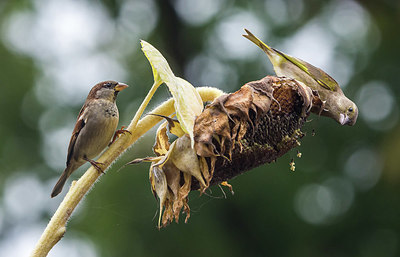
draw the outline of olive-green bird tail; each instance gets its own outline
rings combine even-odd
[[[246,29],[244,29],[247,34],[243,36],[248,39],[259,47],[266,53],[269,55],[274,51],[274,50],[263,42],[248,30]]]
[[[247,34],[248,35],[243,35],[244,37],[248,39],[256,45],[265,52],[273,65],[274,69],[278,76],[282,76],[282,74],[280,74],[279,70],[281,63],[288,59],[283,53],[267,45],[248,30],[244,29]]]
[[[287,61],[291,62],[292,63],[296,66],[301,69],[305,72],[309,74],[309,73],[306,66],[299,60],[278,50],[267,45],[248,30],[244,29],[247,33],[247,35],[243,35],[244,37],[248,39],[255,44],[265,52],[269,58],[274,67],[275,68],[279,67],[282,62]]]

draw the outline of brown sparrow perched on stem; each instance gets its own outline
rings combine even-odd
[[[99,165],[102,165],[92,159],[101,153],[110,142],[117,127],[119,119],[118,109],[115,102],[119,92],[128,87],[128,85],[112,81],[106,81],[97,84],[91,89],[85,102],[79,113],[69,144],[66,165],[67,165],[61,176],[57,182],[51,194],[51,198],[57,196],[61,191],[68,177],[78,168],[88,161],[100,172],[103,172]]]

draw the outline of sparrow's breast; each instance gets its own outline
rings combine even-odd
[[[91,106],[86,119],[86,123],[80,134],[79,134],[75,148],[77,151],[79,156],[75,156],[81,158],[86,155],[87,157],[91,159],[95,157],[103,151],[110,142],[113,136],[118,124],[119,119],[119,115],[118,110],[116,104],[108,101],[97,101],[97,103]]]

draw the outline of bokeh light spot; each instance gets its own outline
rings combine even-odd
[[[242,36],[244,27],[248,29],[260,38],[265,38],[265,27],[258,18],[251,13],[241,10],[237,10],[220,21],[216,26],[209,38],[209,49],[216,55],[223,59],[231,60],[232,59],[250,59],[260,50],[252,43],[243,37]]]
[[[21,224],[37,220],[40,215],[43,208],[44,197],[46,197],[43,193],[42,187],[41,183],[37,177],[24,172],[16,172],[16,174],[8,179],[5,187],[4,194],[4,206],[7,213],[7,217],[12,220]]]
[[[207,22],[217,14],[222,9],[225,4],[226,0],[204,0],[200,1],[196,0],[177,0],[174,5],[177,12],[180,17],[187,23],[194,26],[198,26],[203,24]]]
[[[71,128],[61,128],[51,131],[47,131],[44,137],[44,142],[42,146],[42,155],[45,161],[48,166],[55,170],[63,170],[65,167],[66,158],[67,154],[68,143],[71,136]]]
[[[294,56],[312,64],[313,65],[318,67],[329,73],[335,69],[331,65],[332,61],[334,58],[334,49],[337,43],[337,41],[326,29],[321,23],[318,19],[317,19],[310,22],[304,26],[293,35],[287,38],[280,49],[279,47],[275,47],[292,56]]]
[[[331,191],[333,196],[332,207],[330,211],[330,215],[333,216],[341,215],[348,211],[352,204],[354,200],[354,196],[355,192],[352,183],[348,179],[341,177],[332,177],[323,182],[323,185],[327,187]]]
[[[357,3],[353,1],[340,1],[332,8],[330,18],[330,23],[331,27],[335,33],[339,35],[348,40],[357,40],[365,38],[369,28],[370,24],[370,18],[367,12]]]
[[[266,1],[265,2],[265,11],[271,19],[275,24],[282,25],[288,22],[288,7],[286,2],[285,1],[277,0],[268,0]]]
[[[295,209],[299,216],[305,221],[312,224],[322,224],[327,222],[333,203],[333,198],[332,193],[327,187],[316,184],[311,184],[302,187],[296,195],[295,202]]]
[[[321,184],[311,184],[303,186],[297,193],[295,198],[294,207],[297,213],[305,222],[316,225],[327,224],[331,223],[337,216],[344,214],[349,209],[353,202],[354,196],[354,191],[351,183],[344,178],[337,177],[333,177],[328,179]]]
[[[363,86],[359,91],[357,97],[357,101],[360,111],[360,115],[367,123],[371,127],[378,130],[386,130],[392,128],[396,122],[398,118],[398,111],[394,112],[396,104],[393,93],[389,88],[384,82],[380,81],[371,81]]]
[[[196,86],[210,86],[217,87],[223,89],[229,89],[229,85],[236,85],[238,77],[236,73],[234,68],[229,66],[215,58],[211,56],[205,55],[199,55],[190,61],[186,68],[185,73],[185,77],[190,81]]]
[[[360,148],[350,155],[350,156],[346,162],[344,169],[345,173],[352,181],[359,190],[365,191],[370,189],[378,182],[381,175],[382,169],[382,161],[380,157],[376,151],[370,148]]]

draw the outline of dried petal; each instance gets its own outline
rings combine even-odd
[[[173,200],[169,197],[169,193],[168,191],[168,196],[166,201],[165,204],[165,209],[162,216],[162,227],[164,227],[170,223],[173,219],[174,218],[173,207]],[[160,229],[160,226],[159,227]]]
[[[155,192],[159,199],[159,209],[160,211],[159,216],[158,225],[160,228],[162,213],[163,207],[165,203],[167,196],[168,191],[167,180],[164,172],[158,166],[152,165],[150,168],[150,179],[152,186],[153,192]]]
[[[183,136],[175,141],[176,143],[174,150],[171,153],[170,159],[175,166],[181,171],[185,173],[189,174],[195,177],[199,181],[203,188],[207,188],[203,178],[200,170],[200,166],[199,161],[194,149],[191,147],[190,140],[188,136]]]
[[[163,166],[163,170],[167,178],[167,182],[168,186],[171,190],[173,195],[173,198],[176,199],[178,195],[178,193],[180,186],[181,173],[175,165],[168,163],[167,164]]]
[[[179,137],[183,136],[185,133],[182,129],[178,120],[174,119],[173,118],[158,114],[149,114],[151,115],[158,116],[164,118],[168,122],[168,126],[169,132]]]
[[[185,222],[187,222],[187,220],[190,216],[190,209],[187,203],[187,197],[189,193],[191,190],[191,184],[192,178],[190,174],[184,173],[184,185],[179,189],[178,198],[175,202],[173,208],[176,221],[177,223],[179,220],[179,214],[181,209],[184,208],[184,212],[186,213],[186,217]]]
[[[167,122],[163,122],[157,130],[156,135],[156,141],[154,147],[153,145],[153,150],[154,152],[157,156],[166,155],[168,151],[170,146],[169,139],[167,133],[167,129],[166,127],[168,123]]]
[[[225,186],[228,187],[228,188],[233,196],[234,194],[234,193],[232,185],[227,182],[228,181],[224,181],[220,183],[221,186]]]
[[[135,159],[132,161],[125,164],[125,165],[129,165],[136,164],[143,162],[157,162],[161,160],[161,158],[159,157],[146,157],[144,158],[139,158]]]
[[[208,165],[205,157],[200,157],[199,160],[200,165],[200,169],[202,174],[205,179],[206,185],[208,187],[210,182],[212,178],[212,176],[210,174]]]

